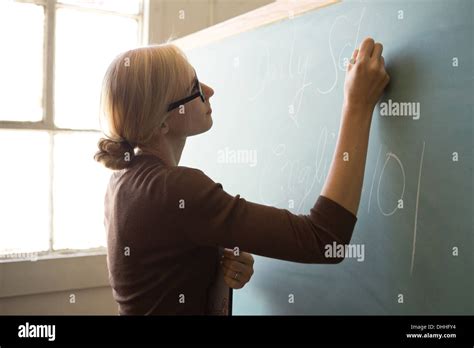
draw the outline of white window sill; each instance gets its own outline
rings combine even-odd
[[[13,254],[9,256],[0,256],[0,266],[2,263],[21,262],[33,262],[53,259],[73,257],[93,256],[98,255],[106,255],[107,251],[105,247],[98,247],[100,248],[95,248],[83,250],[68,249],[64,250],[53,251],[53,252],[48,251],[29,253],[23,253]]]
[[[0,298],[20,296],[61,291],[109,286],[108,273],[105,248],[84,251],[73,251],[49,253],[38,255],[36,262],[31,259],[5,259],[0,262]]]

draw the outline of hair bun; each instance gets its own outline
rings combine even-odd
[[[120,170],[129,167],[135,155],[134,148],[135,146],[129,142],[125,140],[120,142],[105,138],[101,138],[98,143],[99,151],[94,155],[94,159],[110,169],[116,170]]]

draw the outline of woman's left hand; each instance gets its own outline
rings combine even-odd
[[[221,265],[223,269],[224,273],[224,279],[227,285],[231,288],[236,289],[240,289],[244,287],[246,283],[250,280],[254,272],[253,268],[254,260],[251,254],[244,252],[240,252],[238,256],[234,255],[234,250],[230,249],[225,249],[221,261]]]

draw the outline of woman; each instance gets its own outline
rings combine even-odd
[[[352,235],[361,194],[371,120],[374,108],[389,80],[382,55],[382,45],[367,37],[354,53],[347,70],[339,136],[327,179],[309,215],[295,215],[286,210],[249,202],[238,195],[234,197],[226,193],[220,184],[214,182],[200,170],[178,165],[187,137],[205,132],[212,127],[210,99],[214,93],[211,87],[199,82],[195,71],[178,48],[170,44],[130,50],[118,56],[111,64],[104,78],[102,104],[108,127],[107,137],[100,140],[95,159],[113,170],[105,200],[105,224],[107,232],[109,274],[114,296],[119,305],[119,314],[209,314],[209,304],[216,298],[208,298],[219,270],[224,272],[226,284],[235,289],[243,287],[253,274],[253,259],[250,253],[278,259],[304,263],[340,263],[342,258],[324,257],[324,245],[336,243],[349,244]],[[224,262],[220,264],[219,248],[226,248]]]

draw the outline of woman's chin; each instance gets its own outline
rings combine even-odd
[[[210,114],[207,114],[204,120],[204,121],[200,127],[193,132],[187,135],[189,136],[196,135],[204,133],[211,129],[213,124],[213,120]]]
[[[213,123],[213,119],[211,113],[209,113],[208,115],[207,113],[208,125],[209,125],[207,129],[208,130],[212,127]]]

